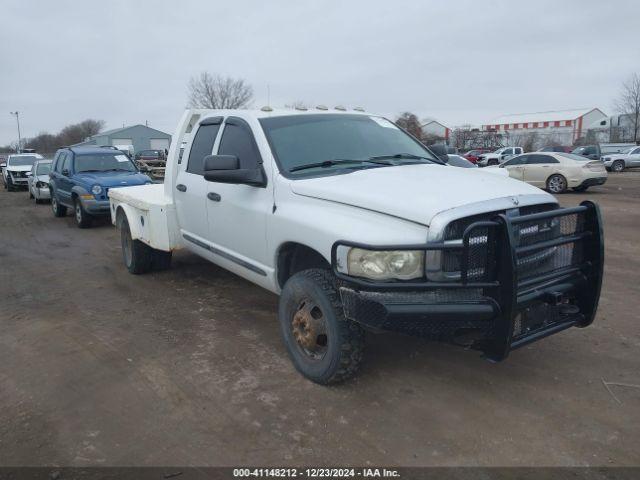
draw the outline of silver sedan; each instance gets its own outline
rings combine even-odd
[[[37,203],[50,199],[49,180],[49,173],[51,169],[52,160],[42,159],[34,162],[32,169],[28,178],[28,185],[29,197]]]

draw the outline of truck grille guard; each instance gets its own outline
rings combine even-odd
[[[378,292],[450,291],[456,289],[482,291],[480,300],[460,302],[465,305],[493,305],[494,316],[488,334],[471,347],[480,350],[491,360],[499,361],[507,357],[510,351],[573,326],[586,327],[593,322],[597,309],[603,273],[604,251],[602,222],[598,205],[586,200],[578,206],[516,216],[501,213],[489,220],[476,221],[465,228],[461,242],[453,244],[443,242],[414,245],[373,246],[344,241],[335,242],[332,251],[332,268],[339,283],[360,290]],[[436,282],[428,280],[428,276],[419,281],[395,281],[379,282],[350,276],[338,271],[336,250],[339,245],[378,250],[418,250],[454,253],[459,256],[460,276],[459,280]],[[533,324],[528,321],[529,317],[539,319]],[[436,305],[436,312],[444,305]]]

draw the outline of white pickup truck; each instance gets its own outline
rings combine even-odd
[[[523,154],[523,147],[504,147],[490,153],[481,154],[478,158],[477,165],[481,167],[491,166],[494,165],[498,165],[508,160],[514,156]]]
[[[477,349],[491,360],[502,360],[514,349],[573,326],[584,327],[593,322],[599,298],[603,264],[603,244],[599,210],[592,202],[561,210],[553,196],[523,182],[470,169],[444,166],[431,151],[384,117],[353,111],[274,111],[267,107],[262,110],[188,110],[181,118],[168,156],[165,183],[109,190],[112,220],[120,229],[124,262],[132,274],[170,266],[171,252],[183,247],[279,295],[279,318],[284,342],[295,367],[310,380],[324,384],[344,380],[355,373],[362,359],[365,330],[403,332]],[[181,156],[182,139],[188,139]]]

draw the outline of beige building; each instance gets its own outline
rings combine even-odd
[[[589,127],[595,123],[607,118],[607,115],[597,108],[584,108],[580,109],[513,114],[500,116],[481,126],[482,131],[494,131],[507,137],[535,132],[542,137],[546,136],[553,138],[554,142],[560,145],[573,145],[576,140],[585,136]]]

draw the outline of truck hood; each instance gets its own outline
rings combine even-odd
[[[102,172],[100,173],[80,173],[75,175],[76,178],[88,184],[97,184],[103,187],[115,187],[124,186],[141,185],[151,181],[146,175],[135,172]]]
[[[31,171],[32,167],[31,165],[27,165],[23,166],[7,166],[7,171],[14,172],[26,172]]]
[[[444,211],[466,205],[495,199],[517,197],[534,194],[543,198],[542,202],[556,202],[554,197],[524,182],[507,177],[468,169],[428,164],[366,169],[347,174],[292,181],[291,188],[295,194],[349,205],[390,215],[428,226],[434,216]]]

